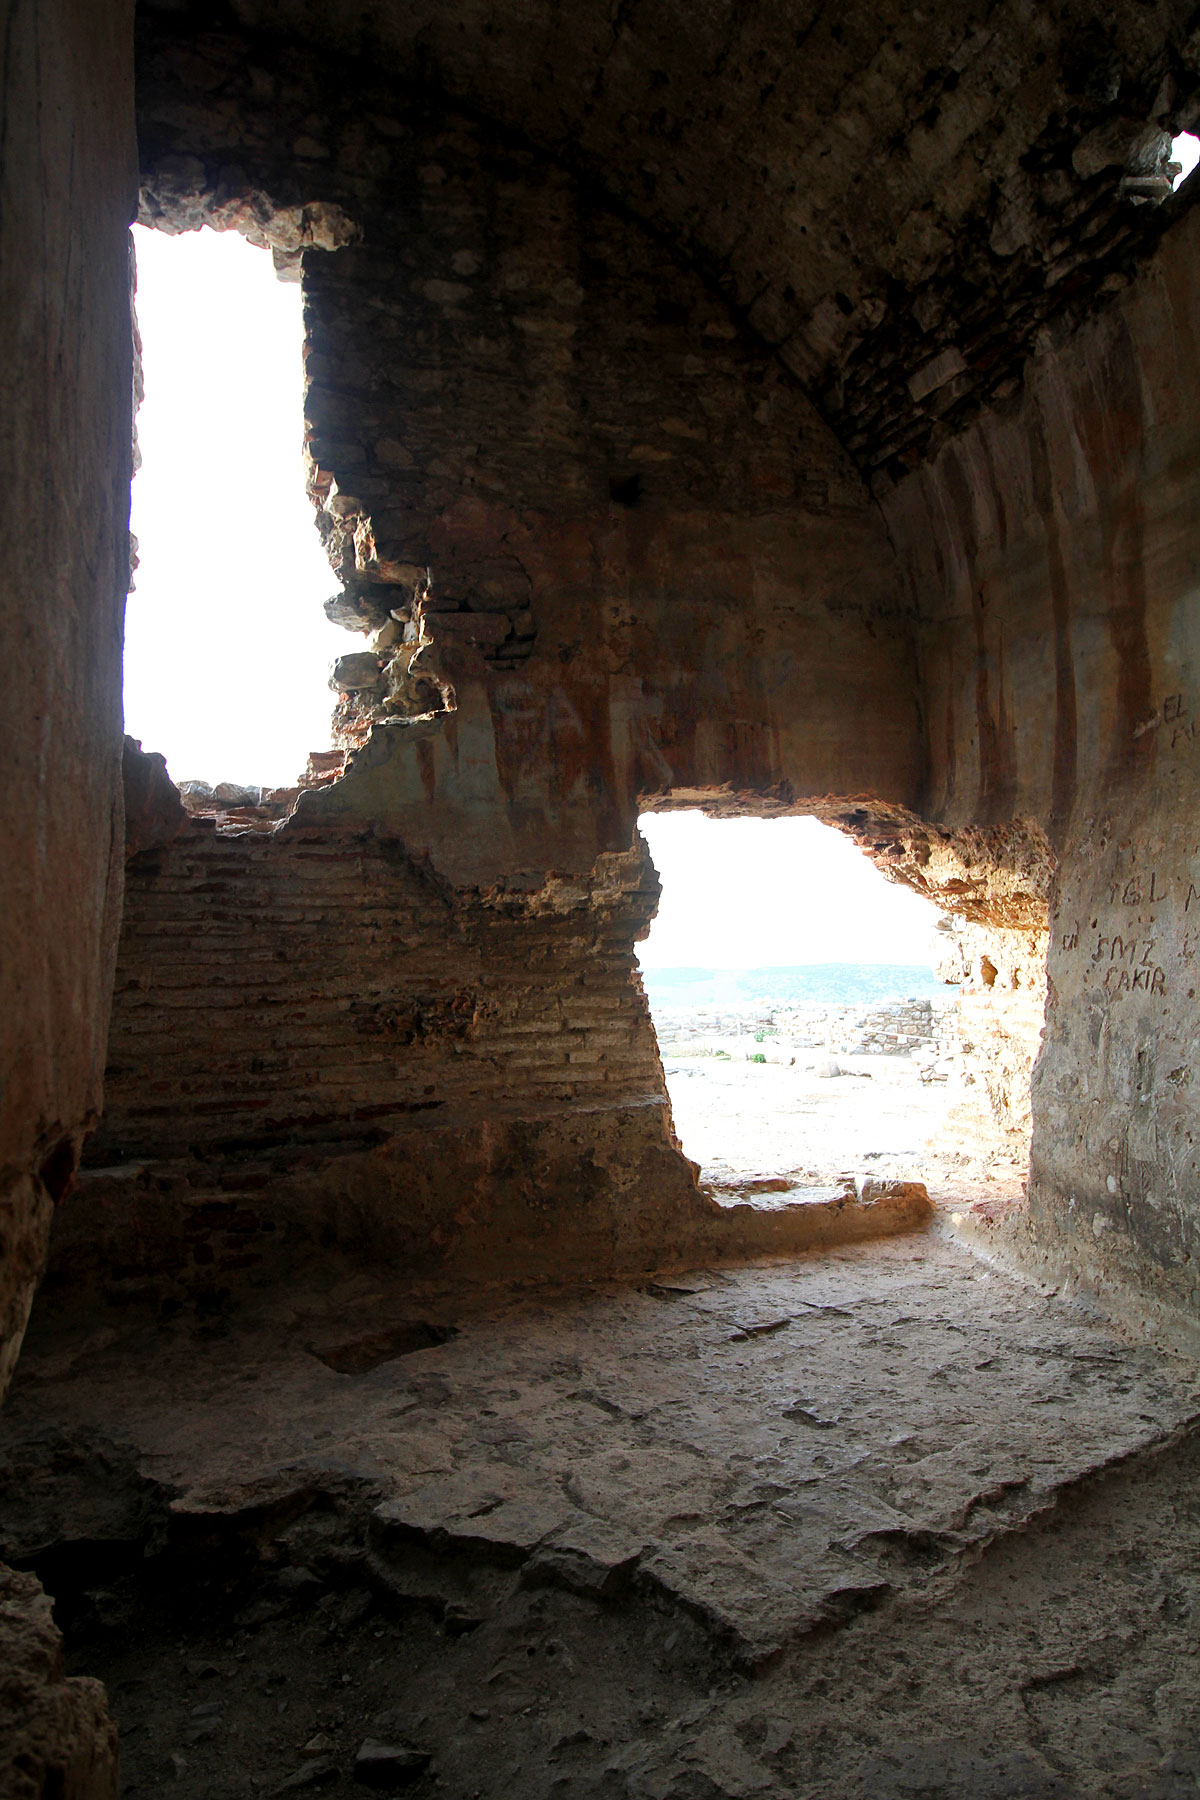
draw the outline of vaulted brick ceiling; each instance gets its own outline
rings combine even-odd
[[[434,85],[576,167],[657,228],[719,282],[742,313],[804,380],[864,469],[900,471],[982,398],[1002,394],[1045,320],[1120,284],[1129,261],[1184,200],[1140,208],[1119,191],[1129,158],[1149,126],[1175,128],[1193,118],[1200,67],[1200,30],[1190,32],[1192,0],[1117,0],[1112,6],[939,0],[920,8],[883,0],[817,5],[808,0],[625,0],[455,0],[234,0],[239,21],[390,61],[400,78]]]

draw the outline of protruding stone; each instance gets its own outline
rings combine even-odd
[[[350,631],[368,633],[380,629],[389,618],[389,610],[394,596],[368,588],[352,588],[333,596],[324,603],[323,611],[330,622]]]
[[[379,658],[372,652],[350,653],[338,659],[333,666],[329,683],[330,688],[336,692],[361,692],[383,688],[383,671]]]

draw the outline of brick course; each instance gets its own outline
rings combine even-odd
[[[351,1135],[366,1122],[402,1121],[413,1113],[536,1109],[547,1102],[583,1106],[665,1094],[653,1032],[632,960],[632,943],[657,904],[657,880],[636,854],[606,860],[620,881],[596,882],[569,913],[538,911],[521,898],[453,892],[388,839],[352,832],[333,839],[297,827],[273,834],[217,831],[195,822],[176,843],[131,862],[102,1130],[89,1148],[89,1163],[212,1152],[224,1146]]]

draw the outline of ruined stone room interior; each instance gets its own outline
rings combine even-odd
[[[4,866],[0,1222],[0,1791],[3,1800],[211,1799],[370,1790],[466,1800],[1176,1800],[1200,1793],[1200,1082],[1200,215],[1179,147],[1200,128],[1200,17],[1189,0],[874,0],[741,0],[10,0],[5,10],[2,193]],[[660,896],[638,817],[695,808],[715,817],[819,818],[951,920],[972,1078],[952,1154],[820,1192],[780,1179],[721,1191],[681,1145],[636,958]],[[141,351],[131,299],[133,222],[158,233],[240,232],[303,299],[304,474],[342,640],[329,738],[283,788],[182,794],[156,744],[123,736],[122,644]],[[230,659],[231,706],[258,709],[278,677],[267,645]],[[201,496],[206,536],[257,504],[215,461]]]

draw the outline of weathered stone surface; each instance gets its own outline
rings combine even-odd
[[[198,821],[171,844],[130,864],[105,1122],[88,1148],[89,1173],[55,1233],[50,1285],[162,1297],[276,1277],[335,1248],[397,1271],[453,1271],[470,1284],[642,1270],[693,1253],[744,1256],[917,1228],[930,1216],[924,1193],[888,1189],[866,1206],[852,1194],[771,1210],[714,1205],[674,1141],[662,1071],[631,947],[657,904],[657,880],[640,852],[601,859],[590,880],[480,896],[436,881],[397,844],[362,834],[291,826],[276,836],[206,830]],[[181,941],[179,917],[195,921]]]
[[[364,652],[351,654],[340,657],[333,666],[330,677],[330,686],[334,691],[359,692],[364,690],[381,689],[383,685],[383,665],[376,655]]]
[[[1040,1038],[1047,908],[1077,784],[1079,691],[1123,695],[1121,672],[1076,651],[1052,542],[1035,558],[1060,472],[1044,394],[995,412],[889,496],[887,542],[853,470],[805,396],[764,349],[758,301],[748,324],[686,264],[569,174],[476,118],[407,114],[365,65],[328,66],[264,36],[192,38],[161,21],[144,31],[142,99],[147,215],[174,223],[314,205],[374,225],[366,239],[328,237],[304,265],[309,342],[307,406],[311,485],[331,555],[347,587],[343,616],[380,630],[371,650],[343,657],[338,729],[353,754],[342,778],[301,795],[295,825],[323,831],[387,829],[470,912],[477,889],[527,907],[526,950],[535,956],[541,904],[513,897],[592,880],[600,859],[626,854],[638,805],[704,804],[714,811],[811,809],[854,835],[887,873],[959,913],[982,1105],[958,1125],[1012,1157],[1030,1130],[1029,1076]],[[1070,146],[1080,192],[1059,221],[1082,239],[1069,292],[1076,309],[1121,257],[1147,256],[1161,226],[1118,200],[1126,152],[1152,176],[1160,123],[1190,90],[1149,88],[1163,45],[1122,22],[1128,43],[1095,54],[1126,83],[1118,112],[1062,65],[1024,96],[997,157],[1009,198],[963,198],[954,249],[909,245],[928,282],[966,278],[970,208],[1013,207],[1033,144]],[[872,310],[853,347],[828,333],[820,354],[897,384],[941,441],[985,366],[997,379],[1052,310],[1070,251],[1045,236],[1048,199],[1027,192],[1024,234],[987,253],[1019,281],[1040,270],[981,363],[978,333],[1004,282],[972,265],[979,292],[970,347],[938,340],[952,311],[918,283],[908,325]],[[524,1114],[530,1100],[568,1110],[629,1082],[616,1040],[572,1043],[566,1079],[534,1030],[517,1102],[509,1054],[476,1106]],[[1163,267],[1186,264],[1193,228],[1185,217],[1094,337],[1143,312]],[[1049,662],[1058,708],[1052,770],[1036,733],[1017,727],[1047,693]],[[854,453],[873,466],[921,438],[908,414]],[[407,1076],[433,1106],[444,1104],[437,1055],[423,1042]],[[289,71],[269,143],[251,124],[277,64]],[[161,1158],[179,1135],[161,1108],[158,1138],[143,1125],[131,1148]],[[1104,369],[1101,407],[1119,414],[1138,352],[1123,375]],[[1119,765],[1096,742],[1089,782],[1099,796]],[[209,113],[186,103],[201,70],[223,98]],[[354,1082],[356,1111],[392,1104],[368,1088]],[[836,396],[816,382],[827,417],[860,400]],[[254,1061],[281,1068],[278,1047],[259,1036]],[[788,353],[812,383],[817,367],[797,339]],[[245,167],[228,165],[229,131],[241,132]],[[1052,641],[1031,569],[1052,594]],[[1081,572],[1094,552],[1082,525],[1074,541]],[[590,1114],[598,1143],[614,1120],[604,1106]],[[662,1094],[653,1061],[644,1061],[640,1088]],[[993,515],[983,522],[972,497],[988,490]],[[470,1157],[458,1172],[468,1189],[479,1179]],[[247,1009],[248,1040],[268,1019]],[[112,1120],[125,1130],[119,1081]]]
[[[50,1794],[65,1800],[117,1800],[119,1788],[116,1732],[109,1719],[103,1688],[95,1679],[64,1677],[62,1640],[51,1616],[51,1603],[35,1577],[0,1565],[0,1790],[8,1800],[41,1800]]]
[[[461,1800],[613,1790],[648,1800],[695,1795],[811,1794],[818,1800],[921,1794],[944,1800],[995,1800],[1055,1771],[1071,1791],[1110,1800],[1182,1800],[1195,1773],[1194,1724],[1200,1681],[1194,1640],[1195,1542],[1179,1521],[1197,1484],[1200,1450],[1194,1434],[1159,1442],[1056,1492],[1062,1502],[945,1566],[928,1537],[891,1544],[892,1597],[827,1621],[749,1679],[737,1676],[709,1630],[678,1604],[632,1583],[601,1598],[525,1580],[526,1570],[433,1556],[424,1605],[361,1572],[361,1495],[372,1492],[369,1456],[359,1494],[336,1464],[350,1415],[379,1377],[340,1387],[335,1406],[313,1408],[288,1478],[228,1492],[229,1510],[215,1513],[190,1500],[171,1515],[193,1556],[163,1555],[154,1540],[102,1597],[106,1622],[87,1633],[88,1653],[119,1693],[125,1783],[199,1800],[257,1781],[267,1795],[314,1764],[346,1791],[363,1735],[432,1751],[442,1792]],[[207,1440],[209,1466],[258,1422],[261,1469],[263,1403],[282,1366],[278,1330],[262,1339],[263,1359],[239,1336],[200,1334],[174,1364],[176,1327],[155,1346],[173,1363],[160,1395],[164,1420],[186,1405],[189,1455]],[[512,1413],[549,1397],[514,1337],[459,1390],[430,1372],[387,1390],[379,1415],[390,1458],[401,1409],[428,1462],[444,1442],[439,1422],[470,1411],[496,1470],[511,1468],[526,1448],[513,1434]],[[715,1424],[736,1467],[763,1476],[761,1497],[735,1486],[725,1527],[770,1513],[769,1492],[787,1482],[762,1440],[761,1386]],[[1125,1403],[1123,1363],[1088,1363],[1107,1343],[1097,1333],[1079,1341],[1063,1387],[1031,1388],[1026,1358],[1018,1357],[1017,1389],[1044,1403],[1087,1380],[1111,1427]],[[894,1427],[879,1477],[942,1478],[929,1436]],[[276,1598],[278,1559],[314,1559],[331,1580],[320,1600]],[[591,1405],[593,1443],[619,1457],[661,1419],[622,1420]],[[233,1577],[243,1595],[254,1544],[262,1546],[249,1591],[273,1597],[258,1623],[242,1624],[238,1599],[213,1606],[212,1576]],[[948,1435],[980,1411],[940,1377],[931,1383],[929,1422]],[[965,1327],[946,1341],[970,1344],[978,1309],[958,1311],[942,1281],[939,1317]],[[29,1484],[45,1501],[60,1488],[63,1464],[45,1461]],[[197,1737],[196,1699],[222,1704],[220,1730]],[[985,1316],[1011,1324],[1015,1290],[1004,1282]],[[198,1375],[230,1404],[191,1406],[191,1381]],[[112,1359],[97,1387],[110,1411],[123,1378]],[[614,1354],[622,1358],[645,1341],[620,1317]],[[150,1397],[139,1377],[139,1441],[162,1448],[146,1431]],[[863,1351],[865,1396],[889,1350]],[[1003,1378],[1004,1358],[973,1375],[976,1394]],[[67,1514],[41,1540],[69,1548]],[[928,1340],[896,1324],[912,1342],[915,1375]],[[185,1605],[160,1611],[164,1576]],[[1031,1408],[1044,1452],[1045,1403]],[[596,1398],[599,1358],[589,1354],[586,1367]],[[569,1390],[571,1369],[546,1371]],[[70,1344],[58,1346],[60,1383]],[[1042,1332],[1043,1353],[1061,1340]]]
[[[432,1759],[430,1753],[368,1739],[361,1746],[355,1759],[353,1773],[356,1781],[375,1790],[390,1792],[399,1791],[421,1778],[428,1770]]]
[[[121,845],[118,599],[126,569],[130,385],[124,228],[130,203],[128,11],[18,5],[7,25],[2,304],[12,470],[5,487],[0,1389],[18,1347],[55,1207],[58,1368],[120,1341],[79,1321],[99,1298],[196,1309],[264,1306],[275,1382],[250,1404],[225,1338],[145,1337],[114,1397],[114,1359],[66,1384],[65,1423],[104,1413],[177,1480],[171,1529],[218,1535],[306,1515],[314,1486],[359,1510],[348,1556],[456,1641],[486,1630],[489,1606],[641,1607],[646,1644],[760,1665],[774,1648],[853,1614],[922,1597],[931,1666],[978,1670],[973,1639],[1012,1622],[996,1595],[975,1620],[944,1598],[968,1557],[1029,1523],[1070,1483],[1186,1423],[1190,1402],[1162,1365],[997,1278],[998,1307],[943,1301],[977,1276],[954,1252],[893,1245],[883,1260],[923,1271],[886,1293],[792,1293],[779,1269],[670,1282],[696,1258],[719,1264],[914,1226],[930,1208],[916,1186],[721,1208],[698,1188],[674,1138],[632,946],[655,903],[633,831],[638,808],[814,812],[963,921],[956,952],[987,1102],[960,1126],[1008,1155],[1033,1126],[1030,1205],[975,1208],[959,1229],[1059,1282],[1082,1286],[1142,1331],[1200,1330],[1194,721],[1200,224],[1167,184],[1166,134],[1197,119],[1200,50],[1183,0],[1117,6],[1102,18],[1002,1],[979,17],[942,7],[654,11],[239,0],[141,9],[143,217],[165,229],[243,229],[305,287],[310,492],[343,589],[330,612],[375,636],[345,661],[338,743],[293,791],[221,783],[182,820],[153,760],[132,763],[132,858],[107,1112],[85,1183],[71,1192],[83,1134],[96,1122]],[[606,1763],[542,1774],[631,1799],[1066,1792],[1086,1710],[1064,1694],[1142,1669],[1137,1727],[1095,1740],[1080,1787],[1111,1800],[1186,1786],[1194,1757],[1176,1740],[1194,1685],[1153,1680],[1139,1595],[1115,1624],[1120,1652],[1074,1642],[1072,1662],[1011,1657],[998,1743],[929,1700],[917,1725],[892,1642],[867,1651],[860,1692],[888,1696],[888,1736],[833,1765],[815,1726],[779,1769],[792,1727],[679,1709],[670,1732],[625,1730]],[[537,1322],[493,1320],[485,1346],[423,1295],[654,1269],[597,1373],[578,1344],[554,1365]],[[25,1727],[68,1769],[87,1734],[50,1667],[51,1708],[17,1683]],[[250,1620],[267,1626],[327,1580],[317,1531]],[[1156,1643],[1176,1657],[1193,1596],[1183,1576],[1163,1588]],[[309,1757],[297,1732],[280,1789],[334,1782],[352,1767]],[[952,1657],[929,1622],[935,1578],[958,1635]],[[149,1779],[198,1783],[177,1745]],[[57,1535],[76,1555],[86,1506]],[[670,1344],[641,1315],[673,1310]]]
[[[43,1271],[55,1202],[38,1175],[8,1175],[0,1202],[0,1268],[3,1272],[3,1343],[0,1349],[0,1379],[7,1388],[21,1346],[38,1280]],[[73,1167],[75,1148],[68,1140],[70,1162]]]
[[[237,782],[221,781],[214,786],[211,797],[219,806],[236,807],[257,807],[263,799],[263,793],[260,787]]]
[[[170,842],[184,826],[187,816],[180,789],[170,780],[162,754],[144,752],[139,741],[125,736],[122,762],[125,823],[125,846],[127,858]],[[204,789],[207,796],[212,794],[206,783],[185,783],[188,790]]]

